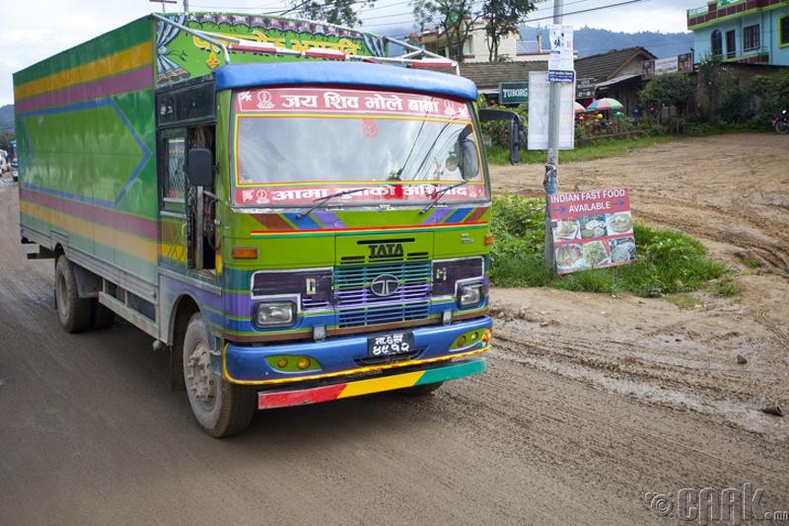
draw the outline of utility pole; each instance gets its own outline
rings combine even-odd
[[[544,257],[546,269],[551,270],[555,267],[555,254],[550,211],[550,197],[557,193],[558,179],[558,161],[560,118],[560,82],[551,81],[549,91],[548,152],[547,161],[545,165],[545,176],[543,184],[546,195],[545,226],[545,244]],[[554,0],[553,24],[561,25],[563,17],[563,9],[562,0]]]

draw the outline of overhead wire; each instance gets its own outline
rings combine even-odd
[[[412,4],[413,0],[403,0],[386,4],[380,1],[368,6],[364,0],[358,0],[352,3],[362,6],[358,9],[358,14],[362,20],[363,29],[370,29],[401,26],[406,25],[414,25],[418,23],[413,17],[413,11],[407,10],[400,12],[368,16],[371,14],[398,7]],[[298,10],[302,6],[306,5],[310,0],[304,0],[296,5],[282,5],[287,3],[282,1],[263,4],[255,7],[243,6],[227,6],[217,7],[213,5],[198,4],[194,6],[202,9],[217,10],[257,10],[263,14],[284,16]],[[650,1],[651,0],[620,0],[602,5],[598,5],[590,0],[571,0],[564,3],[562,16],[570,16],[606,10],[626,5]],[[554,19],[553,8],[549,6],[547,1],[536,4],[545,7],[538,7],[530,13],[524,23],[530,23],[550,20]],[[472,5],[480,6],[486,0],[473,0]]]

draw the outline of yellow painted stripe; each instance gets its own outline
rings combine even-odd
[[[160,255],[165,258],[181,263],[187,263],[187,248],[183,245],[177,245],[166,243],[161,243],[159,246]]]
[[[424,375],[424,371],[420,371],[381,378],[364,380],[348,384],[338,397],[338,399],[369,394],[379,392],[409,387],[413,386]]]
[[[52,91],[55,91],[132,70],[147,64],[152,64],[153,58],[151,42],[145,42],[134,47],[74,68],[59,72],[49,76],[15,87],[15,99],[21,100]]]
[[[34,204],[28,201],[20,201],[20,212],[52,225],[56,225],[60,229],[95,240],[97,243],[134,256],[140,259],[154,263],[158,262],[158,245],[156,241],[125,233],[119,230],[96,223]]]

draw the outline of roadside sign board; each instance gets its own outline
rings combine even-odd
[[[528,103],[529,95],[529,86],[528,82],[504,82],[499,84],[499,104],[523,104]]]
[[[629,199],[629,192],[627,188],[614,188],[612,189],[581,191],[550,195],[549,204],[557,273],[562,274],[577,271],[635,263],[636,249]]]
[[[570,25],[552,25],[550,31],[550,37],[551,41],[550,52],[548,63],[548,79],[550,82],[571,83],[575,82],[574,61],[573,36],[573,27]]]
[[[595,90],[595,78],[584,78],[582,79],[577,79],[576,84],[576,98],[581,99],[594,98]]]
[[[530,71],[529,76],[530,95],[528,109],[527,147],[530,150],[546,150],[549,146],[550,91],[551,85],[547,77],[547,71]],[[569,150],[574,148],[574,111],[573,107],[575,88],[573,84],[562,83],[558,85],[560,98],[559,105],[559,137],[558,150]]]

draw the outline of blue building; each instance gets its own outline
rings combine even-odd
[[[726,62],[780,66],[789,66],[789,0],[719,0],[707,2],[706,6],[687,10],[687,26],[694,36],[695,62],[701,62],[708,56],[719,56]]]

